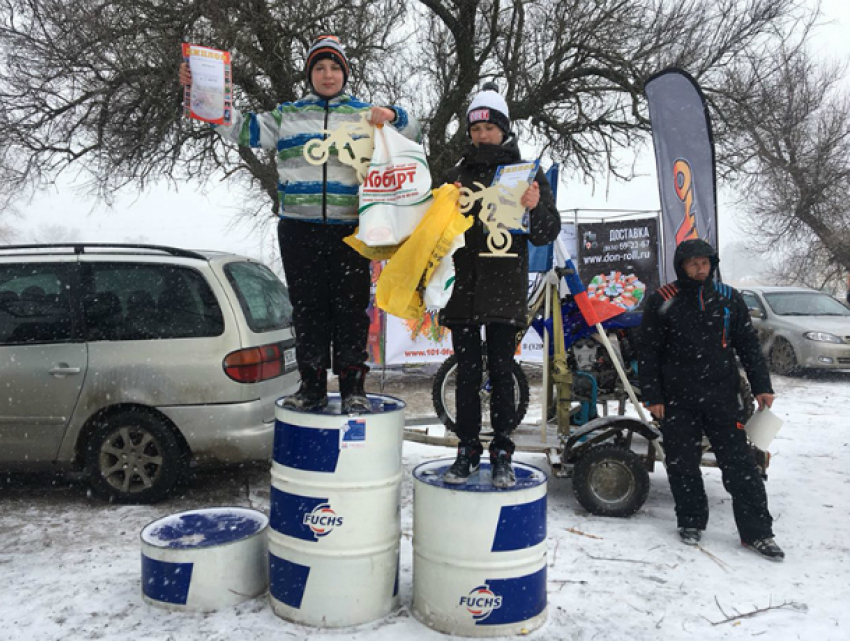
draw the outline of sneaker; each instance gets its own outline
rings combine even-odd
[[[343,414],[363,413],[367,413],[372,409],[368,398],[364,390],[364,382],[366,374],[370,369],[364,365],[346,367],[340,372],[339,379],[339,387],[342,400],[342,405],[341,410]]]
[[[500,489],[506,489],[515,486],[516,482],[516,478],[515,473],[511,464],[511,454],[505,450],[498,450],[494,452],[491,451],[490,459],[491,461],[491,474],[493,486]]]
[[[779,562],[785,559],[785,554],[775,542],[772,537],[762,538],[751,542],[742,541],[742,545],[752,550],[761,556],[772,561]]]
[[[697,546],[701,539],[701,529],[681,527],[678,530],[680,538],[684,544],[692,546]]]
[[[323,408],[328,405],[327,390],[327,373],[325,368],[314,368],[305,366],[300,368],[301,380],[299,388],[295,393],[284,398],[283,403],[284,408],[303,411],[310,411]]]
[[[464,484],[471,476],[479,471],[481,452],[475,448],[470,446],[459,446],[456,459],[449,469],[444,473],[442,478],[445,483],[455,485]]]

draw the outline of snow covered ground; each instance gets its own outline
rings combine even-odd
[[[774,443],[768,490],[778,542],[788,554],[785,563],[773,564],[742,548],[736,536],[730,504],[717,469],[704,469],[712,515],[701,549],[683,546],[675,534],[673,504],[662,467],[652,474],[650,495],[643,509],[630,519],[607,519],[588,515],[575,500],[568,480],[550,480],[548,512],[548,622],[528,637],[536,640],[595,639],[733,639],[742,638],[850,640],[850,372],[801,378],[774,377],[778,397],[773,409],[787,422]],[[146,605],[140,597],[139,530],[151,521],[176,511],[218,505],[239,505],[269,510],[269,475],[262,467],[236,471],[199,474],[179,497],[155,506],[109,506],[87,497],[84,485],[27,478],[4,479],[0,494],[0,638],[10,641],[67,639],[140,640],[293,639],[386,641],[451,638],[423,627],[409,612],[412,596],[412,485],[409,473],[403,482],[401,610],[385,620],[351,629],[323,631],[292,624],[274,616],[265,596],[213,614],[172,613]],[[405,442],[404,459],[408,472],[421,461],[452,455],[447,449]],[[518,459],[549,471],[543,456],[523,454]]]

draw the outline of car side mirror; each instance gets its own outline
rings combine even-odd
[[[749,312],[752,319],[753,318],[761,319],[765,316],[762,310],[758,308],[749,308]]]

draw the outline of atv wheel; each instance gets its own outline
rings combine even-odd
[[[622,517],[630,516],[639,510],[647,498],[649,489],[649,476],[639,455],[630,450],[611,444],[604,444],[590,449],[577,460],[573,471],[572,480],[574,493],[580,504],[591,513],[599,516]]]

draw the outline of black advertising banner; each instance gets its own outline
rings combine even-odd
[[[717,250],[717,223],[714,149],[710,121],[703,95],[696,81],[685,70],[670,68],[652,76],[645,85],[653,136],[661,203],[664,252],[663,276],[665,283],[676,279],[673,258],[676,246],[684,240],[698,238],[705,240]]]
[[[627,310],[633,310],[639,307],[645,296],[659,287],[658,223],[655,217],[622,221],[578,224],[579,257],[578,264],[579,275],[587,290],[588,296],[617,304]]]

